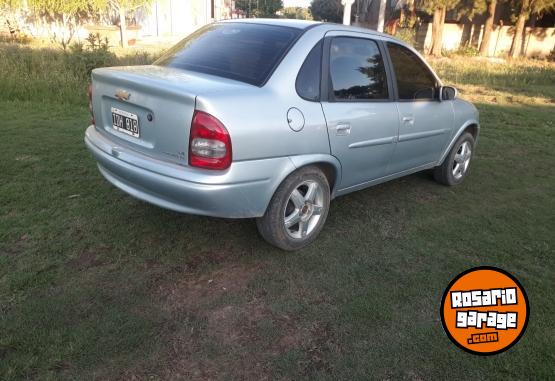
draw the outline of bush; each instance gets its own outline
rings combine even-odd
[[[67,62],[73,73],[78,77],[85,78],[89,78],[91,71],[95,68],[99,67],[114,66],[117,61],[115,54],[109,51],[108,39],[101,40],[99,33],[95,34],[90,34],[86,41],[86,44],[80,43],[74,43],[69,47],[69,51],[66,55]]]
[[[398,28],[396,32],[395,37],[399,39],[412,46],[416,45],[415,44],[416,36],[416,29],[414,28]]]
[[[448,56],[450,55],[454,55],[468,57],[475,57],[479,55],[479,49],[473,46],[463,46],[453,51],[449,51],[444,54]]]

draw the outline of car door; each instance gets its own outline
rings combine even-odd
[[[392,42],[387,42],[386,44],[396,85],[397,104],[400,122],[398,141],[388,169],[391,174],[424,166],[437,162],[446,143],[453,126],[454,116],[452,101],[439,102],[439,84],[437,79],[424,62],[410,49]]]
[[[331,151],[340,161],[342,168],[342,176],[340,190],[358,185],[381,177],[385,175],[387,165],[393,153],[399,125],[398,115],[384,61],[383,46],[380,42],[369,38],[364,34],[351,33],[326,37],[324,47],[324,57],[322,89],[322,106],[327,124]]]

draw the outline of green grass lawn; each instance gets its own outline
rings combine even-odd
[[[297,253],[285,253],[267,245],[257,234],[254,220],[226,220],[177,214],[137,201],[109,185],[100,175],[82,140],[89,118],[84,98],[63,103],[58,100],[57,78],[33,72],[18,75],[31,88],[0,92],[0,339],[0,379],[254,379],[484,379],[546,379],[555,377],[555,238],[555,150],[555,65],[529,61],[501,64],[465,58],[432,62],[446,82],[455,83],[481,110],[482,130],[471,173],[464,184],[453,189],[436,184],[429,173],[417,174],[336,199],[321,237],[310,247]],[[527,331],[519,343],[504,354],[488,357],[474,356],[455,347],[442,330],[439,311],[443,291],[454,275],[477,265],[494,265],[518,277],[528,294],[532,311]],[[0,81],[6,88],[12,72],[0,69]],[[0,48],[0,67],[10,59]],[[33,78],[37,78],[39,91],[33,91]],[[81,83],[76,79],[67,89]]]

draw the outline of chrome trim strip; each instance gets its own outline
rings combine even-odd
[[[448,129],[440,129],[438,130],[427,131],[421,132],[408,134],[400,135],[398,141],[401,142],[420,139],[438,135],[440,135],[450,130]]]
[[[396,137],[394,136],[392,137],[382,138],[363,141],[352,143],[348,145],[348,148],[356,148],[374,146],[388,144],[394,143],[396,141]]]

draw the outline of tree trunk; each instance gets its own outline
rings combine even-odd
[[[490,40],[493,27],[495,12],[497,4],[497,0],[490,0],[488,6],[488,16],[485,22],[484,26],[484,30],[480,47],[479,51],[481,56],[487,56],[489,51]]]
[[[509,53],[509,58],[515,58],[519,56],[521,52],[522,48],[522,38],[524,33],[526,20],[529,14],[529,10],[530,0],[523,0],[522,5],[515,26],[515,32],[512,43]]]
[[[442,45],[443,25],[444,23],[446,10],[444,6],[440,6],[434,9],[432,27],[432,45],[431,49],[430,54],[437,57],[441,56],[442,52]]]
[[[385,13],[387,5],[387,1],[385,0],[380,0],[379,8],[378,21],[377,29],[380,33],[384,31],[385,19]]]
[[[126,11],[125,7],[121,6],[120,6],[118,10],[119,10],[120,27],[121,39],[121,45],[123,48],[127,48],[128,46],[127,30],[126,23]]]

